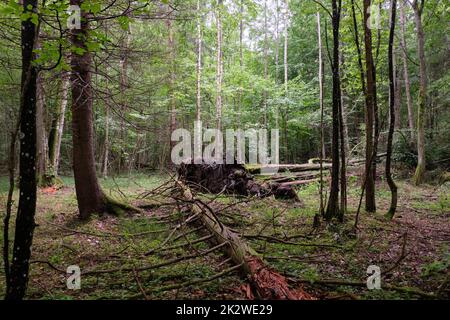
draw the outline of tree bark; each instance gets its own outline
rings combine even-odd
[[[170,11],[170,7],[168,7],[168,18],[166,21],[168,32],[168,38],[167,42],[169,53],[169,85],[170,107],[170,113],[169,120],[170,122],[168,138],[170,139],[172,132],[176,130],[177,126],[177,111],[175,91],[175,46],[174,33],[172,19]],[[171,150],[175,146],[176,142],[174,141],[170,141]]]
[[[329,221],[333,218],[336,218],[340,216],[340,210],[338,201],[339,195],[340,162],[339,146],[340,138],[340,98],[341,90],[340,85],[339,62],[339,33],[340,17],[341,1],[333,0],[332,3],[332,15],[333,37],[333,50],[332,73],[333,84],[332,105],[332,144],[331,151],[332,161],[330,194],[325,215],[325,219]]]
[[[397,5],[396,0],[391,0],[391,15],[388,51],[389,79],[389,101],[390,119],[387,146],[387,151],[385,173],[387,182],[391,191],[391,203],[388,211],[387,216],[392,219],[395,213],[397,205],[397,187],[392,177],[391,170],[392,147],[393,143],[393,137],[395,129],[396,116],[395,111],[395,85],[394,62],[393,47],[395,30],[396,14],[396,7]]]
[[[264,3],[264,79],[267,86],[268,76],[268,35],[267,14],[267,0],[265,0]],[[267,103],[268,93],[266,87],[265,88],[263,94],[263,113],[264,117],[263,122],[263,127],[267,129],[268,127],[268,107]]]
[[[63,72],[61,76],[61,99],[57,110],[54,129],[52,129],[54,133],[52,138],[49,144],[49,152],[50,164],[52,167],[54,176],[57,177],[58,175],[60,160],[60,154],[62,138],[64,129],[65,115],[66,109],[68,102],[68,97],[70,82],[70,74],[67,72]]]
[[[425,115],[424,115],[427,104],[427,86],[425,52],[425,37],[422,22],[422,16],[425,0],[421,0],[419,4],[419,0],[414,0],[413,7],[417,32],[417,40],[419,64],[420,76],[417,119],[417,142],[418,162],[413,180],[415,185],[420,185],[423,181],[426,166],[425,151]]]
[[[284,63],[284,81],[285,101],[288,97],[288,22],[289,4],[289,0],[285,0],[285,4],[284,27],[284,55],[283,59]],[[284,151],[284,159],[286,163],[289,162],[288,155],[289,155],[288,148],[288,132],[287,128],[288,106],[286,101],[282,112],[284,145],[283,147]]]
[[[201,7],[200,0],[197,0],[197,16],[198,14],[197,23],[197,64],[196,68],[197,78],[196,111],[196,121],[201,121],[201,114],[202,110],[201,105],[201,89],[202,67],[202,32],[201,17],[200,13]]]
[[[319,191],[320,199],[320,214],[323,218],[325,207],[324,209],[323,188],[323,161],[325,157],[324,129],[324,105],[323,76],[323,68],[324,66],[322,54],[322,46],[321,27],[320,14],[321,13],[317,12],[317,24],[318,42],[319,54],[318,52],[319,60],[319,70],[318,74],[319,84],[319,92],[320,114],[320,187]],[[316,224],[318,223],[318,219],[316,219]]]
[[[102,171],[102,175],[105,179],[108,175],[109,155],[109,147],[110,143],[109,138],[109,107],[106,103],[105,108],[105,129],[104,150],[103,156]]]
[[[44,89],[43,84],[43,76],[40,72],[37,77],[37,84],[36,119],[36,125],[37,139],[36,144],[37,152],[36,157],[37,179],[38,186],[42,187],[46,187],[50,184],[52,184],[49,178],[50,176],[48,170],[49,166],[48,147],[48,141],[46,127],[45,97]]]
[[[223,0],[218,0],[217,3],[216,15],[217,35],[217,46],[216,69],[216,129],[221,131],[222,127],[222,86],[223,78],[222,43],[222,20],[221,13]]]
[[[8,277],[7,290],[5,300],[19,300],[23,299],[26,291],[29,277],[29,266],[31,254],[31,249],[35,225],[36,197],[37,188],[36,175],[36,118],[37,80],[38,72],[32,62],[35,58],[33,51],[38,33],[36,25],[29,18],[21,23],[22,72],[21,85],[20,114],[20,162],[19,166],[20,174],[19,180],[20,192],[18,208],[16,219],[12,260]],[[23,7],[24,12],[37,12],[37,0],[23,0]]]
[[[368,22],[370,18],[369,10],[371,2],[370,0],[364,0],[364,17],[363,21],[365,33],[365,45],[366,67],[367,88],[366,89],[366,145],[365,193],[366,198],[365,207],[367,212],[376,212],[375,195],[375,183],[374,166],[371,160],[375,151],[374,126],[374,122],[376,94],[375,71],[372,49],[372,35],[371,30],[368,25]]]
[[[346,157],[349,151],[348,138],[347,117],[345,107],[344,96],[344,92],[342,83],[340,80],[340,95],[339,114],[340,154],[341,158],[340,183],[340,213],[339,218],[342,223],[343,217],[347,210],[347,187],[346,170],[347,162]],[[339,56],[339,66],[343,67],[343,55],[340,49]]]
[[[401,73],[398,66],[398,62],[396,58],[395,51],[395,49],[393,49],[393,59],[394,79],[395,94],[394,98],[395,112],[395,129],[399,131],[402,127],[401,120],[401,116],[402,94],[402,83],[400,75]]]
[[[243,36],[244,28],[243,21],[244,7],[244,3],[243,5],[244,0],[240,1],[239,33],[239,63],[241,75],[243,72],[244,63],[243,52]],[[243,94],[242,81],[241,79],[239,84],[238,99],[238,103],[236,115],[237,117],[237,127],[240,128],[241,126],[241,120],[242,102]]]
[[[87,49],[85,42],[87,38],[89,29],[89,23],[87,19],[88,13],[81,9],[82,20],[81,21],[81,28],[72,30],[71,38],[73,46],[83,51],[83,53],[72,52],[71,59],[72,72],[71,77],[72,101],[72,120],[73,142],[73,164],[76,192],[80,217],[87,220],[93,213],[103,213],[106,209],[105,202],[105,197],[100,187],[96,174],[93,140],[93,103],[91,75],[92,55]],[[85,0],[70,0],[71,5],[77,5],[81,7]]]
[[[120,117],[120,155],[119,159],[118,168],[119,173],[124,169],[126,161],[131,161],[127,155],[129,153],[127,149],[128,141],[128,132],[126,122],[126,116],[128,109],[128,103],[126,93],[128,89],[129,85],[128,73],[129,59],[129,49],[131,41],[131,27],[132,26],[128,25],[128,29],[125,31],[125,35],[121,42],[120,47],[120,59],[119,63],[120,69],[120,81],[119,85],[120,95],[120,107],[119,111]]]
[[[400,8],[400,37],[401,49],[403,64],[403,70],[405,85],[405,92],[407,105],[408,119],[409,131],[410,129],[411,144],[415,146],[415,135],[414,114],[412,98],[411,99],[410,84],[407,57],[407,49],[405,35],[405,23],[404,0],[399,0]]]

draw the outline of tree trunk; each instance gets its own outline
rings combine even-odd
[[[276,0],[276,5],[275,26],[275,84],[277,85],[279,82],[279,0]],[[277,130],[279,127],[279,110],[278,103],[275,107],[274,113],[275,127]]]
[[[50,164],[52,167],[54,176],[57,177],[59,169],[60,157],[61,143],[64,129],[65,115],[66,109],[68,102],[68,97],[70,82],[70,74],[67,72],[63,72],[61,76],[62,83],[61,86],[61,99],[57,110],[54,129],[53,127],[52,129],[54,133],[53,137],[49,143],[49,152]]]
[[[86,19],[87,13],[81,9],[82,18],[81,23],[81,29],[73,29],[71,37],[73,47],[83,50],[82,54],[72,52],[71,59],[72,73],[71,77],[72,97],[72,120],[73,142],[73,164],[76,192],[80,217],[87,220],[92,213],[102,213],[106,210],[105,203],[105,197],[100,187],[96,174],[93,141],[93,113],[92,106],[93,102],[91,74],[92,56],[88,50],[85,43],[89,28],[89,23]],[[80,6],[85,2],[82,0],[71,0],[71,5],[76,5]]]
[[[181,198],[190,203],[189,208],[192,213],[199,216],[199,224],[206,229],[209,234],[213,236],[212,241],[213,245],[223,245],[223,251],[236,265],[240,266],[241,271],[251,283],[255,296],[261,299],[271,299],[310,300],[314,298],[307,293],[301,290],[292,291],[290,290],[285,278],[269,267],[259,256],[241,237],[219,221],[214,213],[210,213],[197,203],[190,189],[180,181],[176,182],[181,194]]]
[[[109,144],[110,146],[109,137],[109,107],[107,103],[105,106],[105,134],[103,159],[102,168],[102,175],[105,179],[108,175],[109,151]]]
[[[399,0],[400,8],[400,38],[403,66],[405,86],[405,92],[407,104],[408,118],[408,123],[410,131],[411,140],[411,144],[415,146],[415,134],[414,115],[412,97],[411,99],[410,84],[407,57],[407,49],[405,37],[405,23],[404,0]]]
[[[266,83],[267,87],[268,75],[268,35],[267,14],[267,0],[265,0],[264,3],[264,79]],[[263,94],[263,113],[264,117],[263,122],[263,127],[267,129],[268,127],[268,110],[267,99],[268,93],[266,88],[265,86]]]
[[[43,76],[40,72],[37,77],[37,85],[36,118],[36,126],[37,138],[36,145],[37,151],[36,158],[37,180],[38,186],[43,187],[47,187],[51,182],[50,176],[48,172],[49,163],[48,152],[48,139],[47,137],[46,126],[45,97],[43,85]]]
[[[175,46],[174,33],[172,21],[171,9],[168,5],[168,18],[166,21],[168,32],[168,42],[167,42],[169,53],[169,95],[170,99],[169,116],[169,122],[170,124],[168,130],[169,130],[168,135],[169,143],[171,151],[176,144],[176,141],[171,141],[171,134],[176,130],[177,126],[177,109],[175,91],[175,54]],[[169,160],[170,166],[173,164]],[[170,152],[168,154],[170,157]]]
[[[374,151],[374,125],[376,84],[375,83],[375,71],[372,50],[372,35],[371,30],[368,25],[368,22],[370,18],[369,10],[371,2],[370,0],[364,0],[364,21],[363,21],[365,33],[365,44],[366,66],[367,87],[366,90],[366,151],[365,188],[366,201],[365,206],[367,212],[376,212],[375,195],[375,179],[373,168],[374,166],[372,162]]]
[[[340,92],[339,117],[340,153],[341,157],[340,186],[340,214],[339,218],[342,223],[343,217],[347,210],[347,190],[346,167],[347,163],[346,156],[349,152],[347,120],[346,109],[345,111],[344,92],[342,83],[340,80]],[[341,50],[339,53],[339,66],[343,67],[343,54]]]
[[[386,167],[385,168],[386,180],[388,184],[391,191],[391,202],[390,207],[388,211],[387,216],[392,219],[395,213],[397,205],[397,187],[392,177],[391,172],[391,168],[392,148],[396,117],[395,112],[395,85],[394,62],[393,48],[395,28],[396,16],[396,0],[392,0],[391,5],[390,31],[389,35],[388,54],[389,76],[389,104],[390,116],[389,131],[387,145]]]
[[[324,209],[323,180],[323,161],[325,157],[324,129],[324,105],[323,76],[323,69],[324,65],[322,55],[322,48],[321,27],[320,14],[321,13],[317,12],[317,25],[319,56],[319,70],[318,74],[319,84],[319,92],[320,114],[320,187],[319,191],[320,199],[320,214],[323,218],[325,207]],[[316,218],[316,226],[319,220]]]
[[[197,16],[198,14],[197,23],[197,67],[196,65],[197,78],[196,111],[196,121],[201,121],[201,111],[202,113],[201,104],[201,88],[202,66],[202,38],[201,17],[200,13],[201,7],[200,0],[197,0]]]
[[[244,0],[240,1],[239,33],[239,62],[241,75],[243,72],[244,63],[243,54],[243,34],[244,30],[243,21],[244,8],[243,4]],[[240,79],[238,95],[238,108],[236,113],[237,119],[237,127],[240,128],[241,126],[241,115],[242,107],[243,87],[242,80]]]
[[[223,72],[222,49],[222,20],[221,13],[223,0],[218,0],[217,3],[216,15],[217,37],[217,46],[216,69],[216,129],[221,131],[222,127],[222,92]]]
[[[339,35],[340,15],[341,1],[339,1],[339,6],[337,0],[332,0],[332,15],[333,37],[333,50],[332,73],[333,83],[332,106],[332,145],[331,149],[332,161],[330,194],[327,207],[325,214],[325,219],[329,221],[333,218],[340,216],[340,212],[338,200],[339,194],[340,161],[339,152],[340,130],[340,85],[339,62]]]
[[[401,73],[398,66],[398,62],[396,58],[396,57],[395,53],[394,55],[395,49],[393,53],[393,57],[394,81],[395,93],[394,97],[395,119],[395,129],[399,131],[402,127],[401,122],[401,116],[402,94],[402,84],[400,75]]]
[[[37,84],[37,72],[36,67],[31,63],[35,58],[33,51],[38,33],[36,25],[29,18],[21,23],[22,72],[21,85],[20,114],[20,175],[19,180],[20,194],[15,229],[12,261],[8,276],[7,290],[5,300],[20,300],[24,297],[27,287],[29,275],[29,266],[31,254],[31,249],[35,225],[36,197],[37,186],[36,177],[36,116]],[[23,12],[37,11],[37,0],[23,0]]]
[[[427,84],[426,73],[425,48],[425,39],[424,32],[421,20],[424,6],[424,0],[419,3],[415,0],[413,4],[414,13],[417,32],[418,51],[420,78],[417,119],[417,140],[418,162],[413,180],[415,185],[420,185],[423,181],[426,166],[425,153],[425,117],[424,115],[427,103]]]
[[[289,0],[285,0],[285,4],[284,27],[284,59],[283,57],[284,63],[284,81],[285,101],[288,97],[288,26]],[[286,101],[282,113],[283,126],[284,146],[283,145],[284,153],[284,159],[287,164],[289,162],[288,155],[288,132],[287,128],[288,106]]]
[[[119,174],[125,166],[125,161],[130,161],[126,155],[128,154],[127,146],[129,142],[128,141],[128,132],[126,122],[126,116],[128,108],[128,103],[126,93],[128,89],[129,85],[128,72],[129,49],[131,41],[131,28],[128,24],[128,28],[125,33],[125,38],[121,41],[120,48],[120,59],[119,63],[120,67],[120,81],[119,85],[120,93],[120,107],[119,111],[120,117],[120,154],[118,168]]]

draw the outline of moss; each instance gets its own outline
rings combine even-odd
[[[43,174],[37,178],[38,183],[37,183],[39,188],[44,188],[53,187],[58,189],[63,187],[64,185],[64,181],[60,178],[59,177],[52,174]]]
[[[142,212],[142,210],[138,208],[124,202],[122,202],[107,195],[105,195],[105,201],[106,211],[111,214],[117,215],[118,216],[122,216],[126,213],[138,213]]]

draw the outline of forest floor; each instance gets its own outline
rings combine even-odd
[[[297,189],[301,204],[272,199],[245,199],[228,196],[215,197],[210,206],[226,225],[241,233],[254,249],[275,269],[286,276],[292,288],[302,288],[319,299],[408,299],[425,298],[437,294],[449,300],[450,248],[450,185],[413,187],[409,181],[398,181],[399,191],[398,211],[392,222],[383,218],[389,204],[390,194],[385,183],[380,181],[377,186],[377,214],[361,212],[357,237],[352,231],[360,190],[357,179],[349,179],[349,211],[343,224],[323,225],[314,231],[311,224],[319,206],[318,185],[314,183]],[[28,299],[124,299],[135,298],[158,299],[245,299],[249,297],[247,282],[235,271],[229,270],[232,266],[219,251],[210,251],[206,242],[194,242],[200,237],[183,223],[183,214],[161,201],[159,206],[152,205],[142,213],[130,215],[93,217],[88,223],[77,220],[77,208],[73,179],[67,176],[63,189],[40,189],[38,197],[37,225],[34,238]],[[117,198],[127,198],[136,205],[145,203],[143,194],[167,181],[168,177],[161,175],[135,175],[101,181],[104,191]],[[82,273],[80,290],[68,290],[66,284],[68,265],[79,265]],[[367,269],[371,264],[381,268],[381,290],[368,290],[366,286]],[[7,189],[7,178],[0,178],[0,208],[3,213]],[[4,291],[4,274],[0,278],[0,292]],[[211,195],[201,195],[206,199],[211,199]],[[215,275],[225,271],[221,277]],[[345,285],[340,282],[352,282]]]

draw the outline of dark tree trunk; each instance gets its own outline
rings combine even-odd
[[[329,199],[326,212],[325,213],[325,219],[330,220],[334,217],[339,217],[340,213],[338,199],[339,201],[339,182],[340,160],[339,155],[340,121],[340,105],[341,99],[339,65],[339,31],[340,17],[341,1],[333,0],[332,3],[332,11],[333,41],[333,53],[332,70],[333,82],[332,115],[333,118],[332,123],[332,148],[331,152],[332,158],[331,183],[331,187]]]
[[[365,44],[366,66],[366,76],[367,80],[366,95],[366,151],[365,186],[366,203],[365,204],[366,211],[371,212],[376,212],[375,195],[375,179],[373,162],[374,158],[373,155],[375,151],[374,134],[374,121],[376,97],[375,70],[372,49],[372,34],[367,22],[368,22],[370,17],[369,10],[371,2],[370,0],[364,0],[364,17],[363,21],[365,33]]]
[[[390,118],[389,131],[387,145],[387,152],[385,173],[387,182],[391,191],[391,202],[389,210],[387,216],[391,218],[394,216],[396,210],[397,202],[397,187],[392,177],[391,172],[391,166],[392,148],[396,117],[395,112],[395,84],[393,48],[394,35],[395,31],[396,9],[396,0],[392,0],[391,7],[391,17],[389,38],[388,53],[389,75],[389,86],[390,96],[389,102]]]
[[[93,143],[93,135],[92,92],[91,73],[92,57],[85,44],[88,34],[89,24],[86,19],[87,13],[82,11],[81,29],[72,31],[71,37],[73,46],[83,50],[82,54],[72,52],[71,59],[72,73],[71,77],[72,95],[72,119],[73,141],[73,167],[74,171],[76,192],[80,217],[85,220],[93,213],[101,213],[105,211],[105,197],[99,185],[96,173]],[[84,0],[70,0],[71,5],[76,5],[81,6]]]
[[[36,208],[36,110],[37,70],[31,63],[34,59],[33,50],[37,35],[37,26],[29,19],[22,22],[21,36],[22,52],[21,106],[20,111],[20,174],[19,182],[20,192],[18,210],[16,219],[15,236],[12,261],[10,270],[5,299],[10,300],[20,300],[24,297],[27,286],[29,274],[29,264],[31,253],[31,249],[35,224],[34,220]],[[23,0],[24,12],[37,10],[37,0]]]

